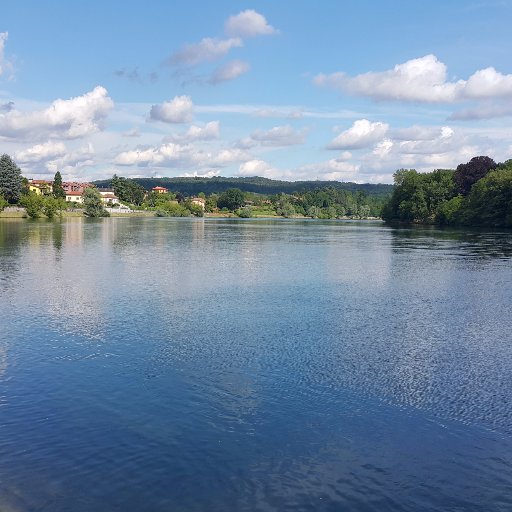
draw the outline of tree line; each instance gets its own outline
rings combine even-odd
[[[428,173],[419,173],[413,169],[401,169],[394,173],[395,188],[389,200],[383,207],[382,218],[388,222],[398,222],[460,226],[512,227],[512,159],[499,164],[487,156],[476,156],[466,163],[458,165],[455,170],[438,169]]]
[[[285,181],[259,177],[165,177],[163,178],[133,178],[129,179],[131,183],[139,185],[142,190],[150,190],[154,187],[159,186],[164,187],[176,193],[180,193],[186,196],[196,196],[201,192],[207,195],[222,193],[229,189],[237,188],[245,193],[252,193],[270,196],[283,193],[291,194],[324,188],[334,188],[348,191],[354,193],[361,191],[369,195],[383,196],[391,194],[394,186],[386,184],[358,184],[351,182],[325,181]],[[93,181],[97,187],[106,187],[113,186],[112,179]]]
[[[43,215],[50,219],[63,213],[68,207],[65,199],[66,194],[62,185],[62,176],[58,170],[55,174],[50,193],[42,195],[29,191],[29,181],[22,176],[20,169],[9,155],[3,154],[0,158],[0,212],[9,205],[18,205],[23,207],[30,218],[37,218]],[[87,187],[83,194],[83,203],[85,214],[91,217],[109,216],[103,205],[100,194],[94,187]]]

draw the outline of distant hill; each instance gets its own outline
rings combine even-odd
[[[148,191],[157,186],[164,186],[174,193],[180,193],[186,196],[196,196],[200,191],[208,195],[214,193],[220,193],[230,188],[238,188],[243,191],[268,195],[283,193],[291,194],[291,193],[311,190],[328,187],[355,192],[360,191],[373,196],[386,196],[391,194],[393,190],[393,185],[381,184],[358,184],[350,182],[326,181],[297,181],[293,182],[276,180],[260,177],[214,177],[210,178],[200,177],[171,177],[166,178],[134,178],[133,180]],[[99,187],[110,187],[110,180],[100,180],[93,183]]]

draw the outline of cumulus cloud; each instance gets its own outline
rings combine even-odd
[[[436,168],[453,168],[460,163],[468,160],[478,154],[489,154],[490,149],[487,138],[461,129],[454,129],[450,126],[430,127],[412,126],[398,130],[391,130],[387,132],[390,136],[376,143],[371,152],[362,156],[361,161],[367,173],[382,170],[388,171],[400,168],[414,168],[420,171],[429,171]],[[386,181],[391,181],[391,175],[387,175]]]
[[[194,159],[198,165],[202,166],[217,167],[222,167],[248,159],[248,154],[240,149],[237,148],[233,149],[223,149],[214,153],[206,153],[200,152],[194,155]]]
[[[184,144],[172,142],[168,142],[159,146],[143,147],[133,150],[121,152],[114,158],[114,164],[126,166],[138,166],[142,167],[150,165],[161,167],[182,168],[192,167],[203,168],[213,168],[224,167],[230,164],[242,161],[248,160],[249,156],[246,152],[238,148],[230,149],[220,149],[216,151],[206,151],[197,148],[191,144]]]
[[[217,68],[213,73],[209,81],[213,85],[223,82],[228,81],[235,79],[249,71],[250,66],[247,62],[239,60],[233,60]]]
[[[254,159],[242,163],[239,168],[238,175],[243,176],[265,176],[272,168],[268,163],[263,160]]]
[[[220,137],[220,125],[219,121],[212,121],[207,123],[203,126],[194,125],[190,126],[188,130],[184,133],[170,136],[169,140],[174,142],[183,141],[187,142],[194,141],[205,141],[217,139]]]
[[[467,80],[447,81],[447,66],[431,54],[420,58],[414,59],[395,65],[393,69],[380,72],[369,72],[352,77],[342,72],[317,75],[313,80],[316,85],[330,87],[352,95],[365,96],[378,100],[383,100],[438,103],[450,103],[467,99],[476,99],[500,97],[512,97],[512,75],[503,75],[491,67],[477,71]]]
[[[305,132],[298,132],[289,125],[284,126],[276,126],[267,131],[257,130],[251,134],[251,139],[256,142],[264,146],[272,146],[277,147],[295,145],[303,144],[305,139]]]
[[[162,103],[162,104],[153,105],[150,111],[150,119],[161,121],[168,123],[176,123],[178,124],[191,122],[192,118],[193,104],[190,96],[176,96],[171,101]]]
[[[87,143],[87,144],[67,153],[60,158],[50,161],[45,165],[49,173],[55,173],[58,169],[64,174],[75,176],[80,173],[82,169],[95,165],[95,157],[96,153],[92,143]]]
[[[191,150],[191,146],[172,143],[167,143],[157,147],[142,148],[123,152],[117,155],[114,161],[116,165],[130,166],[134,165],[141,166],[146,166],[150,164],[157,165],[162,165],[174,163],[187,159]]]
[[[114,104],[107,91],[104,87],[99,86],[84,95],[66,100],[59,99],[55,101],[46,109],[24,113],[13,108],[5,113],[0,113],[0,137],[13,138],[64,138],[71,139],[84,137],[99,131],[103,128],[103,122],[112,108]]]
[[[15,159],[22,164],[27,163],[33,163],[51,160],[66,154],[66,146],[61,142],[48,141],[48,142],[42,144],[38,144],[15,153]]]
[[[360,169],[360,165],[346,161],[343,155],[341,158],[330,159],[330,160],[313,164],[304,165],[296,169],[295,175],[304,179],[311,179],[314,177],[317,179],[343,181],[352,179],[356,176]]]
[[[180,50],[172,55],[166,63],[173,65],[190,66],[194,66],[204,62],[210,62],[218,60],[225,56],[232,48],[243,46],[243,41],[238,37],[226,39],[210,38],[204,38],[198,43],[194,43],[186,45]]]
[[[354,125],[341,133],[327,145],[327,149],[339,150],[354,149],[358,149],[370,146],[382,138],[388,130],[389,124],[378,122],[373,123],[366,119],[362,119],[354,122]]]
[[[261,35],[268,35],[277,34],[278,32],[275,28],[269,25],[265,17],[254,10],[249,9],[229,17],[225,24],[225,31],[228,36],[234,37],[249,38]]]

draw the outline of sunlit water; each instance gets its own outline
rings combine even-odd
[[[479,511],[512,511],[512,233],[394,229],[377,222],[351,222],[120,218],[96,221],[75,219],[60,223],[0,220],[0,511],[102,512],[189,511]]]

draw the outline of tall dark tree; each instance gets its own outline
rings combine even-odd
[[[488,174],[488,172],[497,167],[496,161],[487,156],[478,156],[473,158],[467,163],[458,165],[453,177],[457,192],[465,196],[469,194],[474,183],[476,182]]]
[[[65,199],[66,195],[62,185],[62,178],[61,174],[58,170],[54,176],[53,187],[53,194],[56,199]]]
[[[0,158],[0,195],[4,197],[10,204],[14,204],[18,202],[21,194],[22,186],[22,180],[21,171],[9,155],[3,154]]]

